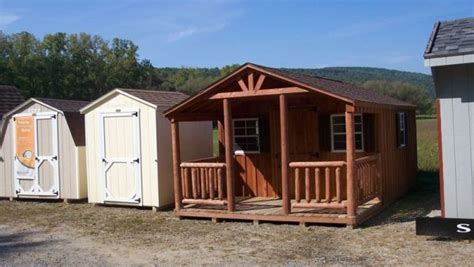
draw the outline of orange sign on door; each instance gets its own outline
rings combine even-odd
[[[16,146],[16,156],[19,162],[24,166],[33,170],[35,166],[35,159],[34,124],[34,116],[20,116],[15,118],[16,136],[15,134]]]

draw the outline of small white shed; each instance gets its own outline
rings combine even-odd
[[[474,219],[474,18],[468,18],[450,21],[437,22],[434,27],[424,55],[425,66],[430,67],[432,72],[437,96],[438,138],[440,182],[440,195],[442,216],[448,218]]]
[[[85,162],[85,145],[83,117],[78,111],[89,102],[39,98],[31,98],[12,110],[4,116],[0,138],[0,197],[17,198],[83,199],[87,197],[87,186]]]
[[[90,203],[129,205],[163,208],[173,203],[172,152],[171,148],[170,123],[163,115],[163,111],[186,99],[187,95],[177,92],[130,89],[114,89],[80,110],[85,116],[87,154],[88,198]],[[181,125],[181,148],[185,159],[192,159],[212,156],[212,122],[193,122]]]

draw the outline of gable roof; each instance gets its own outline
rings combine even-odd
[[[272,68],[253,64],[251,64],[267,71],[305,84],[311,87],[317,88],[322,90],[352,101],[360,101],[378,104],[401,106],[414,106],[410,104],[389,96],[384,95],[378,92],[349,83],[333,79],[326,78],[314,75],[310,75],[289,70]]]
[[[15,86],[7,85],[0,85],[0,120],[1,120],[3,116],[18,105],[22,103],[24,100],[23,96],[21,95],[19,91]]]
[[[366,88],[359,87],[355,85],[337,80],[320,77],[283,69],[272,68],[251,63],[246,63],[228,75],[210,85],[194,96],[189,98],[165,112],[166,116],[182,108],[194,100],[201,97],[205,94],[209,94],[214,91],[217,86],[230,79],[246,69],[252,69],[266,74],[271,76],[291,82],[311,91],[321,93],[341,100],[349,103],[353,103],[358,101],[363,102],[377,104],[414,108],[416,106]]]
[[[89,102],[85,101],[71,100],[62,99],[40,98],[30,98],[14,108],[5,115],[5,119],[2,123],[1,127],[0,146],[2,145],[4,135],[9,121],[8,119],[20,110],[25,107],[32,103],[36,103],[42,105],[63,115],[64,115],[73,139],[76,146],[85,146],[85,141],[84,118],[79,112],[80,108],[86,106]]]
[[[139,89],[121,88],[117,88],[110,91],[104,95],[95,100],[88,105],[82,108],[80,111],[82,114],[86,113],[96,105],[105,99],[115,94],[123,94],[133,98],[139,101],[155,108],[160,111],[163,111],[175,105],[188,98],[190,96],[180,92],[151,90]]]
[[[474,54],[474,18],[465,18],[461,19],[448,21],[436,22],[433,28],[431,35],[424,53],[424,59],[443,57],[456,56]]]

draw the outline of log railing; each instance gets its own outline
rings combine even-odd
[[[346,208],[346,200],[343,200],[343,193],[345,189],[343,186],[343,176],[342,172],[346,163],[343,161],[328,161],[326,162],[292,162],[288,165],[294,170],[295,190],[295,202],[292,206],[296,208]],[[303,190],[304,192],[304,201],[302,201]]]
[[[227,201],[225,198],[225,190],[226,186],[225,181],[225,171],[226,163],[219,162],[219,158],[209,158],[205,159],[201,159],[188,162],[182,162],[180,165],[181,171],[183,204],[221,205],[226,205]]]
[[[357,200],[358,205],[361,205],[371,200],[376,197],[380,197],[382,183],[381,182],[379,163],[379,155],[372,155],[370,156],[363,157],[355,160],[355,178],[356,184],[355,184]]]

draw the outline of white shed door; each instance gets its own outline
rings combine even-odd
[[[141,169],[140,144],[140,123],[138,110],[115,110],[113,111],[100,113],[100,120],[102,164],[102,185],[104,202],[112,202],[142,205],[142,192],[141,188],[142,184]]]
[[[16,196],[39,196],[44,197],[59,198],[59,179],[58,156],[58,136],[57,113],[49,112],[43,112],[31,114],[20,114],[14,116],[15,156],[14,160],[15,168],[15,192]]]

